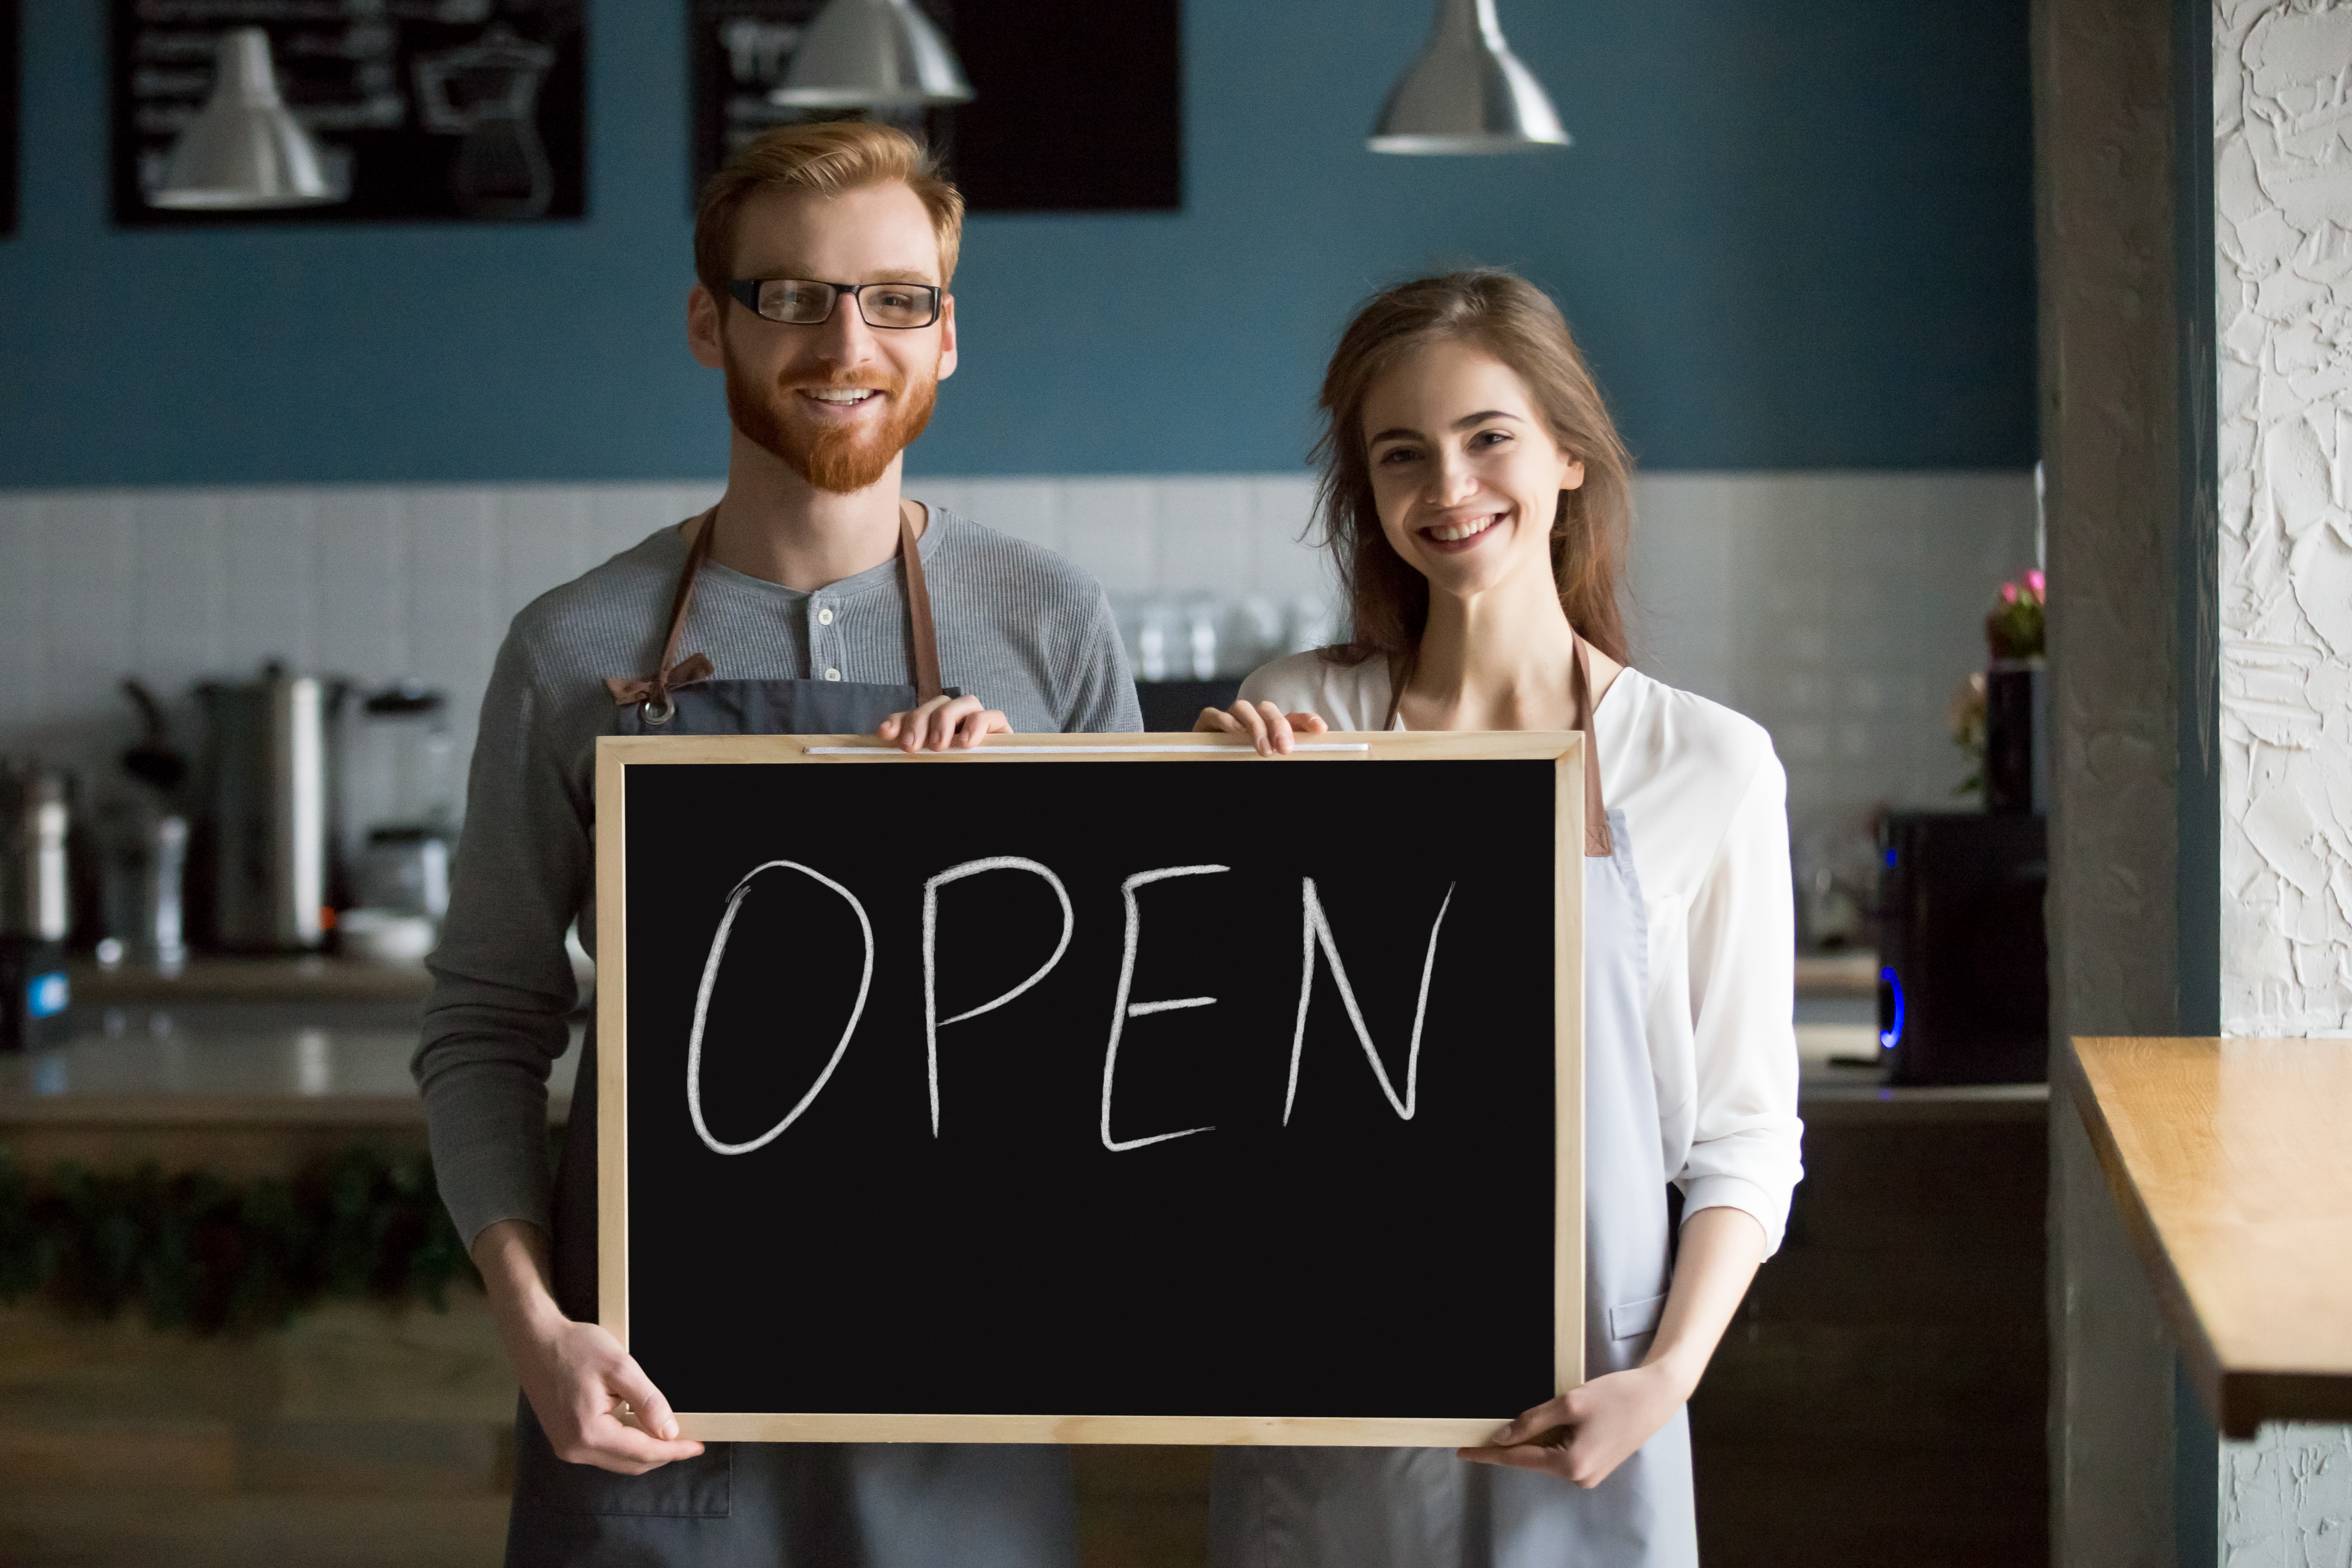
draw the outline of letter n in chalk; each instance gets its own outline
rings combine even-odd
[[[1349,1021],[1384,1094],[1400,1119],[1412,1121],[1416,1109],[1418,1060],[1437,939],[1455,886],[1450,883],[1430,931],[1409,1047],[1404,1095],[1401,1099],[1370,1037],[1338,949],[1313,878],[1303,879],[1302,963],[1300,990],[1283,1120],[1286,1127],[1294,1106],[1314,978],[1316,952],[1318,942],[1338,986]]]

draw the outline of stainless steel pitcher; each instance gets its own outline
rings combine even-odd
[[[68,818],[65,782],[61,774],[36,764],[18,768],[0,763],[0,935],[60,942],[68,935],[71,915],[67,854]]]
[[[273,663],[250,683],[207,683],[197,690],[206,732],[198,789],[199,818],[192,861],[208,945],[229,951],[303,951],[320,947],[328,924],[329,807],[328,686],[316,677],[290,675]]]

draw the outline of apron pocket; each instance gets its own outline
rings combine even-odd
[[[1607,1311],[1608,1332],[1612,1342],[1631,1339],[1654,1332],[1658,1326],[1667,1298],[1661,1295],[1647,1300],[1610,1307]]]
[[[724,1518],[731,1511],[733,1444],[710,1442],[700,1456],[667,1464],[640,1476],[628,1476],[561,1459],[553,1452],[526,1400],[518,1413],[514,1500],[516,1508],[547,1512],[593,1515]]]

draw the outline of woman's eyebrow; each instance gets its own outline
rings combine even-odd
[[[1507,419],[1517,422],[1518,416],[1503,410],[1489,409],[1466,416],[1454,421],[1451,428],[1464,430],[1492,419]]]
[[[1368,447],[1386,440],[1398,439],[1414,440],[1422,438],[1417,431],[1402,427],[1391,427],[1370,436],[1367,440]]]

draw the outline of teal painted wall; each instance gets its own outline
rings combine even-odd
[[[2031,133],[2023,0],[1503,0],[1513,47],[1548,84],[1578,145],[1569,152],[1482,159],[1377,158],[1361,136],[1427,23],[1425,0],[1187,0],[1187,206],[1179,214],[976,217],[956,283],[965,358],[910,465],[933,473],[1270,471],[1301,463],[1321,363],[1351,301],[1385,281],[1471,261],[1517,267],[1556,293],[1582,338],[1642,462],[1654,468],[2019,468],[2034,460]],[[683,16],[674,5],[595,0],[590,40],[590,216],[583,222],[510,227],[387,225],[125,233],[106,219],[104,7],[94,0],[26,0],[21,227],[0,246],[0,486],[638,479],[717,475],[725,465],[722,398],[681,341],[688,254]]]

